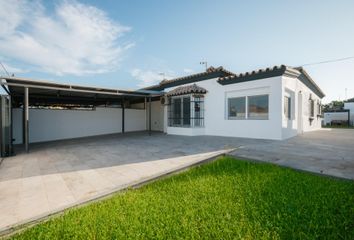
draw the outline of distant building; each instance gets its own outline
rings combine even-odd
[[[341,109],[333,111],[329,111],[324,113],[324,125],[343,124],[348,124],[352,126],[354,125],[354,98],[351,98],[344,102],[344,104],[343,109]]]

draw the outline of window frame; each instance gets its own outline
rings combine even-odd
[[[269,100],[270,94],[268,93],[260,93],[262,94],[246,95],[234,96],[226,97],[226,110],[225,108],[226,113],[225,116],[226,120],[269,120],[269,114],[270,104]],[[252,97],[257,97],[260,96],[267,96],[268,104],[267,112],[267,116],[266,118],[252,117],[249,116],[250,111],[249,110],[249,98]],[[243,117],[230,117],[230,101],[231,99],[235,99],[238,98],[244,98],[245,100],[245,116]]]
[[[315,116],[315,101],[313,99],[309,99],[309,116],[310,118],[314,118]]]
[[[246,105],[247,109],[247,119],[250,120],[269,120],[269,94],[260,94],[256,95],[253,95],[247,96],[247,101]],[[250,103],[249,98],[254,97],[259,97],[263,96],[267,96],[267,116],[265,118],[261,117],[254,117],[256,116],[250,117],[249,103],[249,101]]]
[[[168,127],[192,128],[197,128],[204,127],[204,96],[195,94],[183,94],[185,95],[173,96],[169,97],[168,112]],[[180,110],[179,108],[180,113],[179,118],[174,118],[174,111],[175,109],[174,102],[176,99],[180,99]],[[185,106],[185,101],[188,97],[189,109],[189,115],[187,122],[184,114]],[[180,124],[175,124],[176,120]],[[184,123],[188,122],[188,125]]]
[[[317,101],[317,107],[318,107],[317,111],[317,115],[320,116],[322,115],[322,106],[320,101],[318,99]]]
[[[230,120],[243,120],[247,119],[247,107],[246,109],[247,103],[247,97],[245,96],[241,96],[237,97],[233,97],[227,98],[227,118]],[[239,116],[241,117],[235,116],[230,116],[230,101],[233,99],[244,99],[244,115],[243,117]]]
[[[284,115],[287,120],[291,120],[292,118],[292,109],[291,105],[292,105],[291,97],[287,96],[284,96]]]

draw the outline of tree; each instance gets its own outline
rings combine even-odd
[[[323,112],[334,111],[336,111],[343,110],[344,104],[344,102],[343,101],[339,101],[335,100],[336,101],[333,101],[327,104],[323,105]]]

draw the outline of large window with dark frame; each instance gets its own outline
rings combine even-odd
[[[231,119],[245,119],[246,115],[246,97],[238,97],[234,98],[229,98],[228,101],[228,118]]]
[[[267,120],[269,116],[269,95],[256,95],[252,96],[248,96],[228,98],[227,101],[228,106],[227,107],[227,116],[229,120],[237,119],[250,119],[263,120]]]
[[[174,96],[169,99],[168,114],[168,126],[175,127],[204,127],[204,99],[203,95],[183,95],[181,96]]]
[[[268,111],[269,99],[268,95],[258,95],[256,96],[249,96],[247,100],[248,100],[248,119],[261,119],[263,120],[268,119]]]

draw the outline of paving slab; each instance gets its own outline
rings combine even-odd
[[[37,220],[59,211],[106,195],[146,181],[184,168],[197,163],[230,152],[222,148],[216,149],[205,148],[196,150],[181,154],[171,154],[169,148],[159,147],[159,142],[166,136],[162,134],[157,134],[151,137],[146,137],[146,133],[106,136],[44,144],[32,144],[30,154],[20,153],[13,157],[6,158],[0,166],[0,220],[0,232],[5,232],[14,227]],[[154,145],[153,152],[145,140],[155,140],[150,144]],[[122,138],[129,142],[125,144],[117,143]],[[130,144],[135,145],[133,149]],[[145,139],[143,142],[140,138]]]
[[[207,136],[177,136],[154,133],[150,136],[145,132],[110,135],[35,144],[30,144],[30,154],[23,153],[20,147],[16,149],[17,155],[4,159],[0,167],[0,231],[43,217],[47,215],[108,194],[145,181],[189,166],[227,152],[231,149],[238,148],[231,153],[237,157],[268,162],[311,172],[349,179],[354,179],[354,130],[346,129],[326,129],[308,133],[283,141],[223,137]]]
[[[234,156],[268,162],[297,169],[341,178],[354,179],[354,129],[326,129],[310,132],[282,141],[267,141],[260,144],[245,144],[233,153]]]

